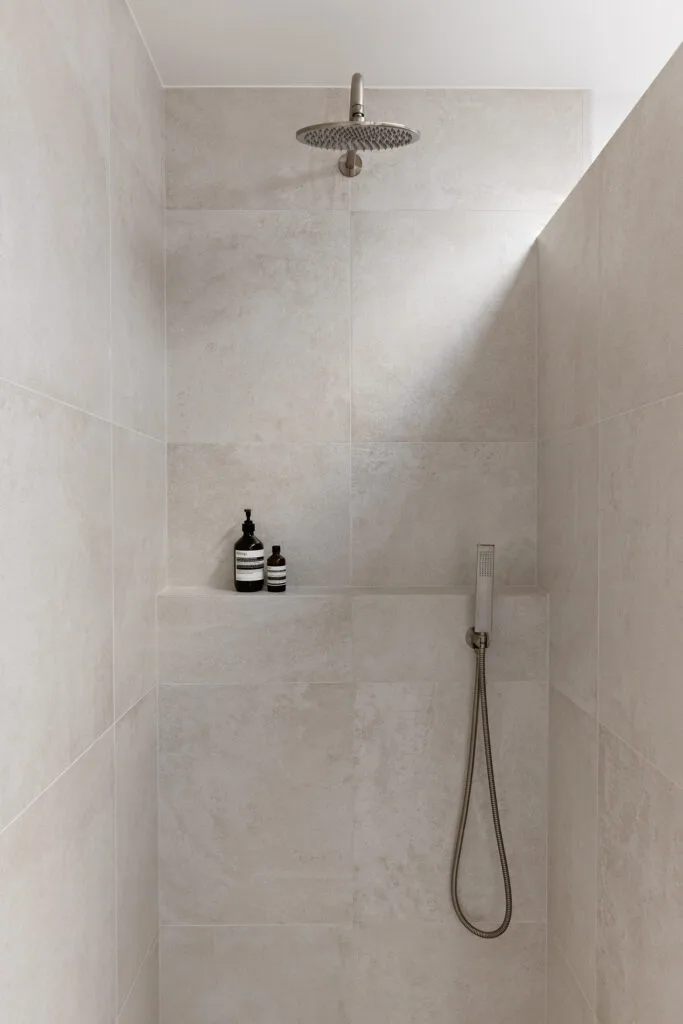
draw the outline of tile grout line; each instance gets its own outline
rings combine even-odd
[[[399,91],[409,92],[464,93],[483,93],[508,92],[525,94],[552,93],[581,95],[585,90],[572,86],[561,86],[550,88],[523,87],[512,85],[489,85],[374,85],[367,88],[367,93],[382,92],[391,93]],[[337,83],[295,84],[290,83],[258,84],[248,84],[222,83],[208,85],[187,83],[183,84],[170,84],[163,87],[168,91],[231,91],[285,90],[294,92],[301,91],[339,91],[344,97],[348,96],[348,80],[341,84]]]
[[[563,945],[556,934],[553,930],[552,935],[553,941],[559,952],[565,966],[580,995],[581,998],[587,1007],[597,1018],[595,1006],[587,997],[580,983],[568,958]],[[553,1022],[548,1021],[548,1024],[553,1024]]]
[[[110,564],[111,578],[112,674],[111,683],[113,724],[114,772],[113,784],[114,898],[113,918],[114,930],[114,959],[115,1005],[117,1016],[120,1009],[119,917],[119,845],[118,824],[119,802],[118,779],[118,751],[116,663],[117,625],[116,607],[117,601],[116,558],[116,512],[115,491],[117,487],[114,460],[115,428],[113,424],[114,406],[113,298],[113,179],[112,140],[111,77],[110,75],[108,111],[108,205],[109,231],[109,344],[108,349],[109,353],[110,481]]]
[[[142,168],[138,162],[138,158],[132,153],[131,148],[115,124],[111,121],[110,126],[110,130],[116,137],[117,142],[125,152],[135,169],[141,181],[148,198],[154,199],[154,189],[149,180],[147,172]]]
[[[571,192],[558,201],[559,205],[548,205],[527,208],[513,207],[474,207],[468,206],[422,207],[375,207],[364,209],[337,209],[325,206],[313,207],[276,207],[272,208],[250,207],[173,206],[166,208],[168,214],[213,215],[218,214],[255,216],[277,214],[291,215],[291,218],[315,215],[320,216],[341,217],[347,214],[366,216],[388,216],[396,214],[432,214],[442,217],[446,215],[484,215],[489,216],[498,214],[518,216],[548,216],[549,220],[540,230],[539,235],[558,211]]]
[[[535,382],[534,439],[536,446],[536,492],[535,497],[536,519],[535,542],[535,585],[538,586],[539,572],[539,554],[540,520],[539,503],[540,497],[539,476],[540,444],[539,440],[540,426],[539,408],[540,388],[540,331],[539,327],[540,291],[540,250],[537,238],[534,243],[535,257],[535,281],[536,285],[535,294],[534,324],[535,336],[534,356],[535,360]]]
[[[545,1024],[549,1023],[549,907],[550,847],[549,837],[550,819],[550,762],[551,746],[550,723],[551,673],[549,648],[550,642],[550,594],[546,599],[546,673],[548,681],[548,711],[547,715],[545,801],[546,810],[545,837],[545,927],[544,1014]],[[535,501],[536,517],[536,543],[535,576],[536,588],[539,580],[541,527],[540,529],[540,501],[541,497],[540,476],[541,449],[540,434],[540,349],[541,343],[540,320],[541,270],[541,257],[538,237],[535,242],[536,262],[535,332],[535,379],[536,489]]]
[[[354,574],[353,535],[353,433],[354,411],[354,340],[353,317],[353,269],[354,265],[353,256],[354,243],[353,218],[349,200],[348,221],[349,255],[349,292],[348,296],[349,310],[349,396],[348,467],[349,478],[348,485],[348,521],[349,537],[348,560],[348,573],[349,585],[353,584]]]
[[[165,93],[166,87],[158,69],[150,48],[129,0],[122,0],[135,27],[137,34],[145,49],[148,57],[156,75],[160,86]]]
[[[596,428],[597,438],[597,487],[595,515],[596,519],[596,634],[595,667],[595,789],[593,810],[595,833],[595,863],[594,867],[595,907],[593,930],[592,999],[588,1001],[591,1010],[597,1018],[598,987],[599,895],[600,836],[601,832],[600,815],[600,688],[601,612],[601,528],[602,524],[601,499],[603,429],[601,425],[601,392],[602,344],[601,340],[604,302],[602,283],[603,246],[602,241],[602,164],[597,169],[598,179],[597,190],[598,194],[595,226],[597,238],[598,316],[596,339],[598,424]]]
[[[156,935],[143,956],[125,998],[122,1002],[120,1008],[117,1012],[117,1021],[121,1018],[126,1008],[148,962],[150,957],[153,953],[158,942],[158,935]]]
[[[112,722],[88,744],[86,748],[79,754],[64,768],[34,797],[0,829],[0,838],[6,833],[17,823],[50,791],[102,740],[115,729],[115,724]]]
[[[363,448],[385,446],[428,446],[471,445],[481,447],[495,445],[536,446],[536,438],[518,439],[499,438],[487,439],[468,438],[441,440],[357,440],[351,443],[353,448]],[[294,441],[276,439],[271,441],[235,440],[198,440],[169,441],[170,445],[175,448],[202,447],[253,447],[284,446],[346,448],[349,444],[348,440],[338,440],[312,441],[308,440]],[[159,443],[163,443],[163,439],[151,438]]]
[[[161,528],[163,533],[161,579],[164,590],[168,586],[169,552],[169,484],[168,459],[169,447],[168,440],[169,408],[168,329],[168,304],[167,255],[168,245],[166,167],[167,134],[166,99],[164,95],[163,110],[163,132],[164,136],[162,181],[163,185],[162,205],[163,231],[162,235],[164,284],[163,289],[163,368],[164,390],[164,497]],[[161,690],[160,667],[161,660],[160,635],[159,593],[154,600],[156,693],[156,798],[157,802],[156,845],[156,898],[157,902],[156,925],[159,964],[157,975],[157,990],[158,1008],[161,1015],[161,998],[162,992],[160,930],[161,888],[160,854],[161,848],[161,787],[160,783],[161,761]]]
[[[644,764],[658,774],[668,784],[683,792],[683,779],[678,780],[671,776],[660,766],[630,742],[622,735],[603,721],[599,720],[597,714],[589,711],[566,692],[551,684],[553,690],[583,715],[595,722],[600,730],[608,734],[624,746]]]
[[[0,384],[13,388],[54,404],[62,408],[70,410],[111,427],[123,430],[163,445],[163,439],[147,433],[136,428],[125,424],[59,398],[51,394],[39,390],[11,379],[0,376]]]
[[[206,923],[162,921],[160,927],[164,929],[213,930],[248,929],[299,929],[303,928],[318,929],[352,929],[355,925],[368,927],[376,925],[391,926],[399,924],[405,924],[436,929],[452,928],[452,918],[435,919],[423,918],[355,918],[351,917],[340,921],[324,922],[289,921],[285,922],[245,922],[223,923],[212,922]],[[545,924],[542,920],[525,920],[516,920],[512,928],[539,928]]]
[[[577,432],[595,427],[606,426],[614,421],[657,406],[683,399],[683,391],[679,391],[623,410],[619,412],[568,428],[563,430],[557,431],[539,438],[540,442],[555,441]],[[377,442],[382,443],[421,443],[419,442]],[[452,442],[423,442],[427,443],[454,443]],[[525,443],[523,442],[502,442],[506,443]],[[598,354],[601,349],[598,342]]]
[[[141,705],[156,689],[156,684],[153,684],[116,718],[112,724],[116,725],[120,724],[127,716]]]

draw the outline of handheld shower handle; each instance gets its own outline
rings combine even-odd
[[[491,544],[478,544],[477,552],[474,633],[485,634],[490,638],[492,627],[494,568],[494,556],[495,546]]]

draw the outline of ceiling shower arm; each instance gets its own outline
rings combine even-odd
[[[364,87],[362,74],[354,73],[352,77],[350,96],[349,122],[360,123],[365,121],[364,108]],[[338,165],[341,172],[345,177],[356,177],[362,169],[362,161],[356,150],[350,148],[339,160]]]
[[[354,73],[352,77],[350,98],[349,121],[364,121],[365,117],[364,112],[364,87],[362,74],[358,73]]]

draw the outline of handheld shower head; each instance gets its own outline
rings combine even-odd
[[[477,544],[476,590],[474,596],[474,634],[485,634],[486,644],[489,640],[493,625],[494,615],[494,553],[497,547],[492,544]]]

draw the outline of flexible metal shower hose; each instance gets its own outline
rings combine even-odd
[[[509,926],[512,914],[512,893],[510,873],[505,849],[497,797],[491,744],[486,687],[486,634],[476,634],[481,642],[475,647],[476,663],[474,693],[467,767],[463,800],[454,853],[451,880],[451,892],[453,907],[458,918],[465,928],[475,936],[485,939],[494,939],[504,934]],[[472,792],[480,710],[489,791],[494,828],[505,891],[505,913],[502,923],[493,930],[481,929],[468,919],[461,906],[458,893],[458,878]]]

